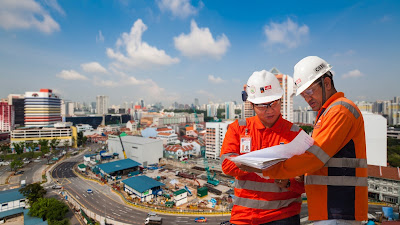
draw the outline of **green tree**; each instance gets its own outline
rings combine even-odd
[[[300,128],[301,128],[308,134],[310,134],[312,132],[313,128],[312,126],[300,126]]]
[[[45,139],[39,139],[38,142],[39,146],[40,144],[40,149],[43,154],[45,154],[49,153],[49,140]]]
[[[0,150],[4,156],[6,156],[10,150],[10,148],[9,144],[4,144],[0,145]]]
[[[38,183],[32,183],[34,184],[30,184],[25,187],[20,189],[19,192],[25,196],[29,201],[31,205],[36,202],[39,198],[43,198],[43,196],[48,192]]]
[[[69,140],[65,140],[63,144],[65,150],[68,151],[70,145],[70,141]]]
[[[83,145],[84,142],[83,141],[84,135],[83,137],[83,132],[82,131],[78,133],[77,136],[77,143],[78,147]]]
[[[50,142],[49,144],[53,152],[54,151],[55,151],[57,146],[59,145],[60,141],[59,139],[53,138]]]
[[[69,220],[65,220],[65,216],[68,211],[69,211],[68,206],[64,203],[54,198],[40,198],[34,203],[33,203],[30,209],[28,215],[45,219],[43,220],[48,220],[49,224],[50,225],[69,224]]]
[[[23,163],[20,159],[14,159],[11,163],[10,165],[11,171],[17,171],[18,169],[22,167]]]
[[[25,142],[20,142],[16,143],[13,143],[13,146],[18,156],[19,155],[23,153],[24,145],[25,147]]]

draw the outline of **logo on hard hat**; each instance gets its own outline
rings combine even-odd
[[[321,64],[314,69],[316,71],[314,72],[318,72],[327,66],[323,63]]]
[[[252,85],[249,90],[251,94],[255,94],[256,92],[256,90],[254,86]]]
[[[297,86],[300,82],[301,84],[301,79],[300,78],[296,80],[295,83]]]
[[[270,90],[272,88],[271,85],[268,85],[264,87],[265,91],[268,90]]]
[[[260,87],[260,92],[263,93],[264,93],[264,87]]]

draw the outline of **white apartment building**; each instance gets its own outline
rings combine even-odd
[[[253,108],[252,109],[252,105],[251,102],[247,101],[246,100],[243,104],[242,109],[242,118],[246,119],[247,118],[254,116],[255,116],[255,112]]]
[[[294,110],[293,113],[293,123],[300,123],[313,125],[315,121],[317,114],[317,112],[316,111],[312,111],[310,107],[307,107],[303,108],[299,107],[299,109]]]
[[[138,123],[133,120],[131,120],[126,123],[126,128],[130,129],[130,131],[137,131],[137,127]]]
[[[282,117],[287,120],[292,122],[294,121],[293,110],[293,98],[295,94],[295,87],[293,78],[291,76],[283,74],[277,69],[275,67],[273,68],[272,68],[270,72],[274,74],[277,78],[279,81],[284,92],[284,93],[281,100],[282,100],[281,109]]]
[[[205,156],[208,158],[216,159],[220,159],[220,152],[223,142],[226,133],[228,128],[228,125],[234,122],[235,121],[225,121],[223,122],[207,122],[206,125],[206,145]]]
[[[213,117],[217,116],[217,114],[218,104],[208,104],[207,107],[207,117]]]
[[[107,96],[100,95],[96,97],[96,112],[97,114],[101,114],[103,115],[108,113],[109,101],[109,97]]]
[[[372,113],[373,111],[373,103],[362,101],[355,101],[357,102],[353,102],[356,104],[360,111],[363,111]]]

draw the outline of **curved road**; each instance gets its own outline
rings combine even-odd
[[[102,216],[106,215],[107,218],[126,223],[133,224],[143,224],[148,212],[142,211],[133,207],[131,207],[123,203],[119,196],[110,191],[110,187],[82,179],[76,176],[72,171],[73,167],[79,161],[70,159],[71,161],[63,162],[54,168],[52,175],[71,195],[83,205],[90,210]],[[163,224],[168,225],[177,225],[196,224],[194,220],[197,216],[160,215],[163,219]],[[230,216],[209,216],[207,223],[210,224],[218,224],[223,221],[229,220]],[[87,194],[87,189],[93,189],[93,194]]]

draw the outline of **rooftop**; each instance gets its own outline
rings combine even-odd
[[[21,199],[25,199],[25,196],[24,196],[19,192],[20,188],[16,188],[18,189],[12,189],[4,191],[0,191],[0,204],[4,203]]]
[[[153,179],[144,175],[142,176],[138,176],[127,179],[122,181],[124,184],[128,186],[141,193],[145,192],[145,191],[155,187],[163,186],[166,185]]]
[[[380,166],[368,165],[368,177],[372,177],[379,178],[394,180],[400,181],[400,169],[395,167],[386,167]]]
[[[122,141],[128,143],[141,145],[150,144],[156,142],[162,142],[161,140],[149,138],[142,137],[136,136],[132,136],[126,135],[128,136],[121,137]],[[119,143],[119,140],[117,136],[109,136],[108,141],[118,141]]]
[[[108,163],[98,165],[98,167],[106,173],[109,174],[118,171],[122,170],[139,166],[141,164],[131,159],[122,159],[124,160],[120,160]]]
[[[173,195],[176,196],[181,194],[187,192],[185,189],[181,189],[175,192],[173,192]]]

